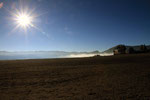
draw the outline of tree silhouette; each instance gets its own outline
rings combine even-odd
[[[119,45],[118,44],[117,49],[121,51],[125,51],[126,50],[126,46],[124,45]]]
[[[114,50],[114,54],[125,54],[126,48],[126,46],[124,45],[119,45],[115,48],[116,50]],[[117,50],[117,52],[115,51]]]
[[[135,51],[133,47],[130,47],[128,52],[131,54],[136,52]]]
[[[146,52],[147,51],[147,47],[144,45],[142,45],[141,44],[140,49],[142,52]]]

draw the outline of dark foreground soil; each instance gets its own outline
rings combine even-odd
[[[54,59],[32,60],[24,60],[4,61],[0,61],[0,100],[150,100],[150,54],[137,54],[133,55],[123,55],[108,57],[94,57],[90,58],[58,59]]]

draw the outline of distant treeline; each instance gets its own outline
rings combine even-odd
[[[142,53],[146,53],[150,52],[150,50],[149,48],[148,50],[146,45],[141,45],[139,50],[135,50],[133,47],[129,47],[128,50],[125,45],[119,45],[117,46],[116,46],[113,52],[114,52],[114,55],[121,54],[131,54]]]

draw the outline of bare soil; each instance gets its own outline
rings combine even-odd
[[[135,54],[131,55],[122,55],[107,57],[96,57],[86,58],[50,59],[24,60],[16,60],[0,61],[0,100],[150,100],[150,54]]]

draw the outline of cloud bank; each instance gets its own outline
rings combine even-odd
[[[76,58],[80,57],[78,58],[83,57],[92,57],[96,55],[105,56],[112,56],[114,54],[112,53],[104,53],[96,54],[92,53],[94,54],[90,53],[92,54],[80,53],[82,54],[71,54],[65,57],[74,58],[78,57]]]

